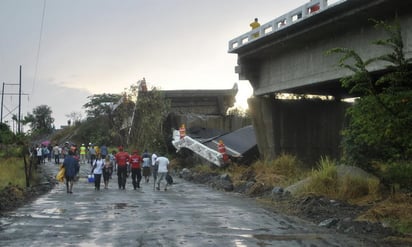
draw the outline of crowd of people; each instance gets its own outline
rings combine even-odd
[[[161,184],[166,192],[169,182],[167,180],[169,162],[168,158],[161,156],[159,157],[154,153],[150,155],[146,149],[141,156],[137,150],[133,150],[131,155],[120,145],[117,152],[113,150],[110,154],[106,145],[97,146],[90,143],[87,146],[83,144],[79,147],[75,144],[67,142],[62,145],[55,144],[54,148],[51,144],[47,145],[40,144],[32,148],[32,155],[37,154],[37,164],[41,166],[47,159],[50,163],[53,157],[55,164],[62,164],[65,170],[65,178],[67,193],[72,194],[73,185],[77,178],[81,165],[90,165],[90,173],[93,177],[94,181],[95,190],[100,190],[100,186],[103,178],[104,189],[108,189],[110,180],[115,171],[117,174],[117,182],[119,190],[125,190],[127,178],[130,176],[132,180],[133,190],[140,188],[143,177],[145,183],[149,183],[151,176],[154,179],[153,184],[155,189],[160,190]]]

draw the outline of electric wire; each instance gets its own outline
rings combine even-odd
[[[44,24],[45,15],[46,7],[46,0],[43,1],[43,6],[41,22],[40,29],[39,39],[37,51],[35,64],[35,68],[32,85],[32,90],[31,94],[35,93],[34,92],[37,76],[38,70],[38,66],[40,58],[40,54],[42,39]]]

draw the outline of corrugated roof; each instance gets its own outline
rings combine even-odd
[[[204,143],[203,144],[211,148],[217,149],[218,141],[222,140],[226,147],[226,150],[229,155],[236,157],[243,156],[244,153],[254,148],[257,144],[254,130],[252,125],[250,125],[245,127],[229,133],[216,137],[211,140]]]

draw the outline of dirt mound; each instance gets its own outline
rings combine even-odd
[[[23,188],[13,185],[7,185],[4,189],[0,191],[0,216],[4,215],[6,212],[14,210],[34,200],[39,196],[44,194],[50,191],[56,183],[56,180],[54,179],[54,175],[50,173],[47,169],[40,169],[41,178],[38,183],[32,186],[27,188]]]

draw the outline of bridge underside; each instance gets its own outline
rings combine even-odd
[[[407,58],[412,58],[412,10],[410,1],[400,0],[347,0],[343,2],[269,35],[260,37],[229,52],[238,54],[238,65],[235,69],[241,79],[249,80],[254,90],[254,97],[249,100],[249,106],[253,120],[259,151],[264,158],[274,158],[284,152],[291,153],[310,164],[314,164],[323,155],[327,155],[333,158],[340,158],[341,131],[345,123],[345,111],[349,105],[338,100],[344,98],[357,97],[341,87],[340,78],[352,75],[351,71],[342,69],[337,66],[340,58],[339,54],[326,55],[326,51],[339,47],[354,49],[364,60],[386,54],[391,51],[372,44],[376,40],[389,38],[384,31],[375,28],[371,18],[391,22],[397,19],[400,24],[404,41],[404,50]],[[309,94],[335,96],[336,101],[315,102],[311,101],[279,101],[272,96],[278,93]],[[385,71],[387,64],[381,63],[374,63],[367,68],[376,76]]]
[[[266,159],[272,159],[284,153],[295,155],[308,166],[314,166],[321,156],[326,156],[335,158],[339,158],[341,153],[339,147],[341,139],[340,132],[345,123],[344,118],[345,112],[350,104],[345,102],[333,101],[309,100],[278,100],[268,97],[257,97],[249,99],[249,104],[255,130],[256,138],[261,156]]]

